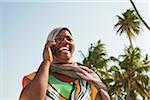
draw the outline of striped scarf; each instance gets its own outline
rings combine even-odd
[[[52,73],[56,72],[70,77],[73,78],[80,80],[84,80],[85,81],[94,83],[94,85],[97,89],[99,92],[100,93],[101,93],[101,89],[107,90],[106,89],[106,87],[95,72],[92,70],[84,66],[79,66],[75,63],[64,63],[66,64],[62,63],[64,64],[61,63],[61,64],[57,62],[58,63],[53,63],[50,69],[50,73]]]

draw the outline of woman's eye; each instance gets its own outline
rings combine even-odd
[[[73,40],[69,37],[67,37],[65,38],[69,41]]]
[[[72,41],[72,37],[71,39],[68,35],[67,37],[58,37],[57,36],[56,41],[63,41],[65,39],[68,41]]]
[[[61,41],[63,39],[60,37],[55,39],[58,41]]]

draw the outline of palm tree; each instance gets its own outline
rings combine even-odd
[[[123,77],[120,66],[117,65],[119,61],[118,59],[112,56],[110,57],[109,58],[109,62],[107,63],[111,62],[110,63],[112,62],[113,64],[114,65],[110,66],[107,72],[109,74],[109,78],[107,78],[107,83],[109,83],[105,85],[107,85],[109,94],[111,98],[111,100],[117,100],[115,99],[119,100],[123,100],[125,97],[124,93],[125,95],[125,93],[123,89],[122,80],[123,82]]]
[[[134,49],[130,47],[125,49],[125,54],[120,56],[120,59],[122,60],[118,60],[119,63],[118,70],[115,70],[115,73],[113,75],[113,79],[115,82],[115,84],[111,87],[119,87],[123,94],[119,94],[119,96],[122,95],[120,96],[124,95],[127,100],[133,100],[137,99],[137,95],[139,95],[143,97],[145,99],[150,99],[149,92],[148,94],[149,89],[149,85],[148,87],[149,82],[149,78],[147,74],[144,74],[150,70],[150,60],[146,56],[144,60],[141,59],[140,50],[139,48],[134,48]]]
[[[149,79],[146,73],[150,70],[150,60],[148,56],[148,55],[143,59],[141,58],[140,49],[138,48],[132,48],[131,46],[125,49],[125,53],[124,55],[120,55],[119,58],[111,57],[107,57],[105,51],[104,44],[100,41],[99,41],[95,44],[91,44],[91,46],[88,51],[88,55],[86,57],[82,52],[84,59],[82,64],[80,63],[82,65],[85,65],[92,69],[94,69],[99,75],[99,76],[106,85],[108,89],[109,95],[110,93],[111,100],[116,100],[116,98],[119,100],[127,99],[128,100],[133,100],[137,99],[138,94],[139,95],[145,99],[150,99],[149,94]],[[109,66],[109,61],[112,61],[114,65],[113,66]]]
[[[91,45],[88,51],[88,55],[86,56],[80,51],[81,53],[84,58],[82,62],[84,62],[80,65],[84,65],[94,70],[99,76],[105,84],[109,85],[108,81],[109,77],[108,71],[107,64],[108,59],[106,53],[105,54],[105,49],[104,45],[101,41],[100,39],[96,44],[91,44]]]
[[[150,32],[150,27],[148,25],[141,16],[138,11],[133,1],[131,0],[130,1],[134,9],[137,14],[137,15],[139,18],[147,28]]]
[[[85,55],[84,57],[83,64],[89,67],[90,68],[94,67],[97,68],[102,68],[106,66],[106,61],[105,57],[106,55],[104,45],[101,41],[100,39],[97,43],[98,44],[91,44],[91,47],[89,48],[87,58]],[[82,54],[83,56],[83,53]]]
[[[149,90],[149,78],[147,74],[144,73],[148,73],[150,70],[150,60],[148,57],[148,55],[146,55],[145,59],[141,59],[140,50],[141,49],[137,48],[132,49],[130,45],[130,47],[125,49],[125,53],[124,55],[120,55],[118,59],[114,57],[110,57],[110,61],[113,61],[114,65],[108,70],[110,77],[108,77],[112,80],[109,83],[109,87],[107,84],[107,86],[109,89],[109,91],[108,91],[110,95],[112,100],[117,100],[115,99],[121,100],[125,100],[123,99],[130,100],[135,100],[137,99],[139,95],[145,99],[150,99]],[[115,64],[116,61],[119,64]]]
[[[117,29],[117,33],[121,33],[119,34],[122,35],[122,33],[126,33],[129,39],[130,44],[133,49],[133,46],[131,38],[135,36],[135,34],[138,35],[139,34],[140,26],[140,22],[138,18],[134,13],[134,10],[128,9],[127,11],[122,14],[122,17],[117,15],[118,19],[118,21],[115,25],[115,28],[119,28]]]

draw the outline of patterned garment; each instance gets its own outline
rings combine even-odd
[[[48,83],[49,83],[48,86],[46,95],[45,100],[95,100],[96,96],[98,92],[96,88],[92,82],[90,82],[83,80],[75,80],[75,82],[73,83],[63,82],[59,80],[52,76],[49,76]],[[35,72],[33,73],[32,73],[24,77],[22,83],[23,87],[24,87],[31,82],[36,74]]]

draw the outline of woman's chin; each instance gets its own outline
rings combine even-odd
[[[64,54],[60,57],[65,60],[69,60],[71,57],[71,55],[69,54]]]
[[[65,52],[61,52],[59,56],[57,58],[63,61],[64,59],[64,61],[68,61],[71,57],[71,53]]]

